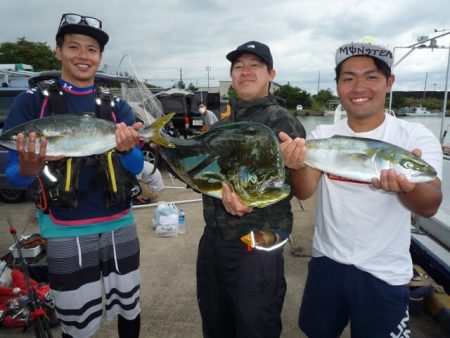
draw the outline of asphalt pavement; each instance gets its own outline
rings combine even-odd
[[[170,238],[158,238],[152,226],[152,218],[156,208],[154,204],[134,207],[141,247],[141,337],[148,338],[202,338],[200,314],[197,307],[195,270],[198,242],[204,227],[202,212],[201,196],[191,190],[185,188],[184,184],[163,172],[166,187],[163,192],[160,201],[174,202],[186,212],[186,233]],[[305,337],[300,331],[297,325],[298,312],[307,272],[307,264],[310,258],[314,222],[315,202],[312,198],[300,204],[296,199],[291,200],[295,223],[291,242],[284,247],[285,263],[285,273],[288,287],[282,315],[283,323],[282,338]],[[5,254],[14,241],[8,231],[9,222],[15,226],[19,233],[30,234],[39,232],[36,220],[32,199],[26,202],[18,204],[7,204],[0,201],[0,254]],[[429,315],[411,316],[412,338],[431,338],[446,337],[445,333]],[[97,338],[110,338],[117,337],[115,319],[111,322],[104,320],[101,329],[93,336]],[[0,337],[16,338],[23,337],[34,337],[32,329],[24,332],[20,329],[10,329],[0,328]],[[56,327],[52,331],[55,337],[60,337],[60,328]],[[351,337],[347,328],[341,337],[345,338]]]

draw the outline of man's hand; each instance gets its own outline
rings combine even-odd
[[[19,174],[23,176],[32,177],[37,176],[41,170],[44,166],[47,159],[46,158],[47,141],[45,138],[41,138],[39,142],[39,151],[40,152],[36,153],[36,145],[37,141],[35,132],[31,132],[29,135],[28,147],[26,150],[25,143],[25,137],[22,133],[18,134],[17,139],[16,147],[18,153],[19,163],[20,171],[19,169]]]
[[[285,166],[292,169],[300,169],[304,167],[304,162],[306,158],[307,154],[307,149],[305,145],[305,139],[297,137],[298,138],[293,139],[287,134],[283,132],[279,133],[280,144],[280,148],[283,158]]]
[[[132,150],[136,145],[140,143],[140,137],[138,131],[142,126],[142,123],[140,122],[135,123],[134,125],[130,127],[125,124],[124,122],[116,124],[116,129],[115,135],[116,141],[116,150],[120,152],[126,152]]]
[[[372,178],[372,184],[375,188],[383,190],[387,192],[404,193],[410,192],[417,186],[413,183],[409,182],[407,178],[402,174],[398,174],[392,169],[388,169],[386,170],[382,170],[380,174],[380,178]]]
[[[382,170],[380,174],[380,178],[372,178],[372,184],[375,188],[383,190],[387,192],[404,193],[408,193],[414,189],[416,185],[413,183],[409,182],[407,178],[402,174],[398,174],[392,169],[385,169],[387,170]],[[416,156],[421,157],[421,149],[415,149],[411,152]]]
[[[241,203],[238,197],[232,190],[226,182],[222,182],[222,198],[223,204],[227,212],[235,216],[243,216],[248,213],[252,212],[253,209]]]

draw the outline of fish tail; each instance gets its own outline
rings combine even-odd
[[[153,143],[169,148],[174,148],[175,146],[173,143],[167,140],[161,135],[161,131],[164,126],[171,120],[175,113],[170,113],[166,115],[155,121],[149,126],[145,128],[141,134],[147,143],[150,139]],[[152,135],[146,138],[146,134]]]

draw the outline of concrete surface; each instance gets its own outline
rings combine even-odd
[[[187,225],[185,234],[172,238],[156,238],[151,222],[155,207],[140,207],[134,209],[139,232],[141,247],[141,274],[142,278],[141,289],[141,337],[148,338],[178,337],[201,338],[201,322],[196,300],[196,290],[195,267],[198,241],[203,231],[202,202],[192,202],[177,206],[185,208]],[[295,223],[293,234],[293,246],[285,245],[285,271],[288,287],[282,316],[283,320],[283,338],[306,337],[296,326],[300,301],[304,286],[311,247],[315,206],[314,199],[303,201],[305,212],[294,198],[292,202]],[[30,201],[16,205],[0,202],[0,255],[6,253],[13,240],[8,231],[8,217],[19,233],[29,234],[38,232],[33,203]],[[423,338],[446,337],[445,333],[432,318],[427,315],[411,317],[412,333],[411,337]],[[200,199],[200,195],[188,189],[166,188],[163,192],[160,200],[169,201],[192,200]],[[100,338],[110,338],[117,337],[115,321],[109,322],[105,320],[101,328],[93,337]],[[24,332],[20,329],[8,329],[0,328],[0,337],[34,337],[32,329]],[[167,173],[162,173],[167,186],[184,186],[179,180],[172,181]],[[55,337],[60,337],[60,327],[52,329]],[[351,336],[347,328],[342,336],[346,338]],[[303,256],[291,255],[292,248],[299,249],[294,252]]]

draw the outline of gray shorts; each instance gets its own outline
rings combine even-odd
[[[49,280],[57,315],[61,323],[63,332],[75,337],[89,337],[99,328],[104,310],[105,310],[107,320],[118,314],[131,321],[140,313],[139,296],[140,283],[139,264],[139,243],[135,223],[115,231],[85,236],[48,239],[47,253],[48,257]],[[103,307],[103,296],[106,300]]]

